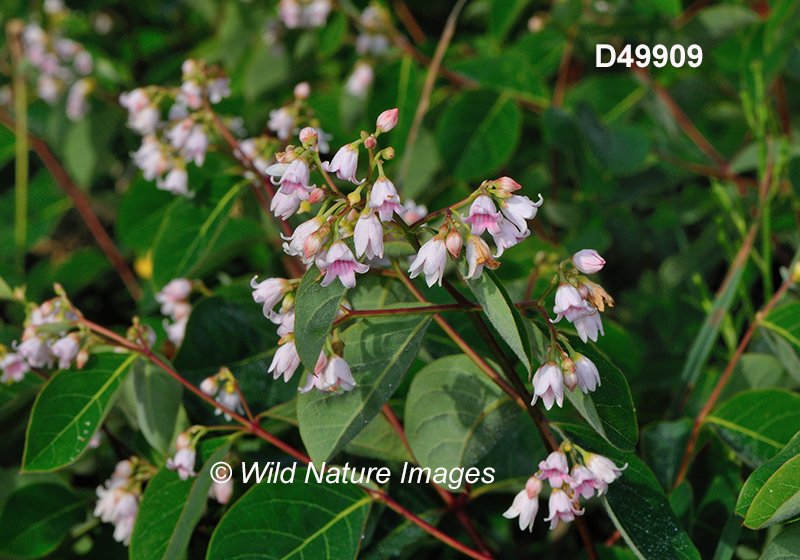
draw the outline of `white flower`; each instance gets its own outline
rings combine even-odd
[[[391,221],[394,212],[401,214],[406,210],[400,202],[400,198],[394,185],[388,178],[382,176],[375,181],[371,191],[369,203],[369,208],[375,209],[383,222]]]
[[[595,475],[585,466],[576,464],[572,468],[570,476],[569,484],[572,489],[586,499],[590,499],[593,495],[596,488],[598,491],[598,496],[603,494],[608,484],[596,479]]]
[[[270,205],[270,209],[276,217],[286,220],[296,212],[302,202],[296,191],[289,195],[279,191],[274,195]]]
[[[527,221],[534,218],[543,202],[541,195],[536,203],[532,202],[528,197],[519,195],[514,195],[509,198],[505,199],[501,202],[500,208],[505,217],[516,226],[520,233],[524,233],[528,230]]]
[[[345,86],[345,90],[351,95],[360,98],[364,98],[374,79],[374,71],[371,65],[365,62],[358,62],[355,67]]]
[[[69,369],[73,360],[76,358],[80,348],[80,340],[76,333],[71,333],[60,339],[51,345],[50,349],[53,355],[60,360],[58,364],[59,369]]]
[[[550,410],[555,401],[560,408],[563,404],[563,390],[564,386],[562,372],[558,365],[554,362],[547,362],[538,369],[533,378],[534,396],[531,405],[535,404],[538,398],[542,398],[547,410]]]
[[[271,110],[269,114],[270,117],[266,127],[275,132],[279,139],[286,140],[291,136],[291,133],[295,126],[295,118],[286,107],[282,107],[275,110]]]
[[[428,211],[426,205],[417,205],[413,199],[406,199],[403,204],[404,208],[403,217],[404,222],[410,226],[427,215]]]
[[[254,276],[250,284],[254,291],[253,294],[254,301],[258,303],[263,303],[263,312],[265,317],[272,318],[277,314],[272,310],[277,303],[282,300],[287,286],[287,280],[280,278],[269,278],[259,283],[256,280],[258,276]]]
[[[468,267],[468,274],[463,278],[468,279],[479,279],[485,266],[493,270],[499,267],[499,263],[492,258],[488,246],[484,240],[474,235],[467,235],[466,256]]]
[[[213,481],[209,490],[208,496],[214,499],[221,504],[224,505],[229,502],[233,492],[233,480],[231,478],[223,482],[219,482]]]
[[[24,340],[19,346],[15,348],[16,352],[25,359],[26,359],[30,367],[37,368],[45,367],[49,368],[53,367],[54,357],[48,346],[40,336],[33,336]]]
[[[193,285],[190,280],[183,278],[177,278],[172,280],[166,285],[155,296],[156,301],[162,304],[161,313],[165,315],[171,315],[173,311],[171,304],[187,300],[193,289]]]
[[[210,81],[207,86],[207,92],[209,100],[212,104],[217,104],[224,98],[228,97],[231,93],[230,86],[230,78],[226,77],[219,77]]]
[[[181,86],[181,92],[178,97],[181,102],[185,102],[189,107],[195,110],[199,109],[202,105],[202,87],[194,80],[185,80]]]
[[[181,150],[182,155],[189,161],[193,161],[198,167],[202,167],[209,143],[207,134],[202,125],[195,125],[192,129]]]
[[[497,253],[493,256],[498,259],[505,250],[519,243],[530,235],[530,230],[526,229],[524,232],[520,232],[515,225],[505,219],[501,219],[496,225],[497,233],[491,233],[497,248]]]
[[[280,185],[279,192],[288,195],[294,194],[302,201],[309,200],[309,194],[314,188],[314,186],[309,186],[310,175],[308,163],[302,158],[298,158],[291,162],[284,170],[279,180],[271,179],[274,185]]]
[[[337,241],[331,245],[326,255],[317,257],[317,266],[326,271],[326,275],[321,284],[322,288],[328,286],[338,277],[342,284],[347,288],[354,288],[356,284],[355,273],[363,274],[369,270],[369,266],[365,264],[358,262],[349,247],[343,241]]]
[[[156,185],[159,190],[164,190],[176,195],[188,196],[188,174],[185,168],[181,167],[175,167],[167,173],[164,179],[158,178],[157,179]]]
[[[574,254],[571,259],[576,269],[585,274],[593,274],[599,272],[604,266],[606,261],[593,249],[584,249]]]
[[[571,500],[565,491],[560,488],[555,488],[552,491],[549,501],[550,516],[544,520],[551,522],[550,529],[554,529],[557,525],[559,520],[566,522],[574,521],[575,515],[583,515],[584,509],[578,509],[577,505]]]
[[[161,144],[155,136],[145,136],[141,146],[137,151],[131,154],[135,165],[143,171],[144,178],[149,181],[164,173],[167,169],[169,164]]]
[[[502,515],[509,520],[519,516],[519,526],[520,530],[532,530],[539,506],[538,497],[542,489],[542,482],[535,477],[531,477],[526,484],[526,488],[518,493],[515,497],[511,507]]]
[[[274,317],[271,319],[274,323],[279,324],[277,331],[278,336],[281,337],[294,333],[295,315],[295,309],[293,308],[285,313],[281,313],[278,317]]]
[[[471,231],[472,235],[479,236],[488,230],[493,235],[499,233],[498,223],[502,220],[502,214],[496,208],[493,200],[487,195],[479,195],[473,202],[470,208],[469,216],[465,217],[462,215],[463,221],[472,225]]]
[[[132,472],[132,464],[128,461],[120,461],[111,479],[107,480],[104,486],[99,486],[96,490],[98,500],[93,514],[104,522],[109,522],[115,524],[114,539],[128,546],[131,536],[139,507],[140,491],[125,489],[129,485]]]
[[[30,371],[30,367],[26,360],[19,353],[13,352],[7,352],[0,361],[0,370],[2,370],[2,376],[0,376],[0,383],[7,383],[10,379],[18,383],[24,379],[26,373]]]
[[[301,362],[293,339],[278,347],[267,373],[273,373],[273,378],[277,380],[282,374],[285,382],[289,381],[299,366]]]
[[[184,447],[176,452],[173,458],[168,458],[166,462],[166,467],[171,470],[177,470],[181,480],[186,480],[190,477],[196,476],[194,469],[196,458],[196,451],[194,447]]]
[[[93,69],[93,59],[90,53],[84,50],[80,50],[75,56],[73,61],[73,65],[77,72],[82,75],[87,75],[91,73]]]
[[[219,389],[219,384],[215,378],[212,376],[207,378],[202,381],[199,387],[200,389],[205,395],[213,397],[218,393]]]
[[[322,167],[324,171],[331,173],[335,172],[339,179],[350,181],[355,184],[362,184],[364,180],[358,181],[355,177],[358,161],[358,148],[351,144],[347,144],[339,149],[330,162],[323,162]]]
[[[601,455],[591,453],[586,456],[585,461],[586,466],[594,475],[597,479],[602,481],[607,484],[611,483],[621,476],[622,471],[626,469],[628,465],[627,463],[621,468],[617,467],[613,461]]]
[[[426,282],[429,287],[436,283],[441,286],[445,268],[447,261],[447,248],[441,236],[436,235],[424,244],[423,244],[411,265],[409,269],[410,277],[415,279],[421,272],[425,272]]]
[[[575,374],[577,378],[577,386],[586,394],[595,390],[601,383],[599,373],[597,368],[593,362],[584,356],[579,354],[577,358],[573,361],[575,368]]]
[[[243,409],[240,396],[233,382],[227,382],[224,387],[217,395],[215,399],[219,404],[232,411],[239,413],[243,412]],[[226,412],[219,408],[215,409],[215,415],[224,414],[225,419],[228,421],[232,421],[232,416]]]
[[[567,457],[563,451],[557,450],[548,455],[545,461],[540,461],[539,466],[541,473],[535,475],[541,480],[549,480],[550,484],[552,488],[560,488],[564,482],[569,482],[569,467]]]
[[[170,325],[166,319],[164,321],[164,327],[168,338],[175,346],[180,346],[184,338],[189,316],[185,314],[185,316],[171,324]]]
[[[43,100],[50,105],[54,105],[57,101],[61,93],[62,85],[60,81],[53,77],[46,74],[41,74],[37,80],[37,95]]]
[[[316,217],[297,226],[290,237],[281,236],[284,240],[283,247],[284,252],[291,256],[303,256],[305,244],[308,238],[313,234],[319,230],[323,223],[320,218]]]
[[[373,211],[361,214],[354,228],[354,237],[355,253],[358,258],[365,254],[368,260],[376,257],[383,258],[384,250],[384,246],[383,242],[384,232],[380,221]]]
[[[70,88],[67,99],[66,110],[67,117],[73,121],[77,121],[83,118],[89,110],[89,106],[87,100],[92,85],[88,79],[83,78],[76,81]]]

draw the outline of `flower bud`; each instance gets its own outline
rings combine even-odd
[[[498,189],[510,193],[518,190],[522,188],[521,185],[509,177],[505,176],[500,178],[495,181]]]
[[[382,151],[382,155],[383,159],[388,160],[392,160],[395,156],[395,152],[394,148],[390,147],[388,147]]]
[[[178,450],[184,449],[190,447],[191,443],[191,437],[188,432],[183,432],[177,437],[176,446]]]
[[[455,230],[451,230],[447,235],[445,243],[447,249],[454,259],[458,258],[463,243],[461,235]]]
[[[300,99],[307,99],[310,95],[310,86],[308,82],[301,82],[296,85],[294,89],[294,94],[295,98]]]
[[[324,189],[320,188],[315,188],[309,195],[308,203],[313,204],[318,203],[325,199],[325,193]]]
[[[594,249],[584,249],[574,254],[571,259],[576,269],[585,274],[593,274],[598,272],[603,268],[605,261]]]
[[[89,358],[89,354],[84,348],[78,352],[76,359],[76,364],[78,369],[82,369],[85,365]]]
[[[563,383],[570,391],[574,391],[578,384],[578,379],[576,373],[572,370],[563,370]]]
[[[375,138],[372,136],[370,136],[365,139],[364,144],[367,149],[373,149],[377,146],[377,142]]]
[[[398,108],[384,111],[379,116],[377,120],[377,132],[387,132],[393,129],[397,125],[398,119]]]
[[[348,194],[347,197],[348,202],[353,206],[354,206],[360,202],[361,198],[361,197],[359,193],[354,191]]]
[[[302,201],[299,206],[298,212],[296,213],[300,214],[307,213],[311,211],[311,205],[309,201]]]
[[[320,231],[318,231],[308,237],[305,242],[303,248],[304,254],[304,258],[308,261],[312,259],[320,250],[322,246],[323,242],[323,237],[320,233]]]
[[[200,390],[205,394],[212,397],[216,395],[219,389],[219,385],[216,379],[212,376],[207,378],[201,382],[200,386]]]
[[[301,130],[299,134],[299,138],[304,147],[308,147],[315,146],[318,140],[318,133],[314,128],[310,127],[306,127]]]

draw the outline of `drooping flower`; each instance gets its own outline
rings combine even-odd
[[[519,492],[515,497],[512,506],[502,515],[509,520],[519,516],[519,526],[520,530],[532,530],[539,506],[539,502],[538,497],[542,489],[542,483],[537,477],[532,477],[527,481],[525,489]]]
[[[604,482],[597,480],[594,474],[585,466],[576,464],[572,468],[570,475],[569,485],[576,493],[581,495],[586,499],[590,499],[594,494],[595,489],[599,490],[597,495],[601,495],[607,486]]]
[[[68,94],[66,106],[66,114],[69,119],[73,121],[77,121],[83,118],[89,110],[89,105],[87,100],[92,88],[90,79],[82,78],[73,83]]]
[[[143,135],[149,135],[154,134],[155,130],[159,123],[160,117],[160,113],[157,108],[151,102],[151,100],[143,88],[137,88],[129,92],[123,92],[119,97],[120,105],[128,110],[128,126],[133,130]]]
[[[143,171],[144,178],[149,181],[164,173],[168,169],[169,163],[164,153],[164,150],[159,140],[154,136],[144,136],[141,147],[137,151],[131,154],[135,165]]]
[[[215,398],[216,401],[227,409],[239,413],[243,412],[243,409],[240,396],[237,390],[234,382],[229,381],[224,385]],[[225,420],[229,421],[233,418],[229,413],[224,411],[220,408],[215,408],[215,415],[224,414]]]
[[[549,454],[547,458],[539,463],[539,469],[542,471],[536,475],[541,480],[549,480],[550,484],[552,488],[560,488],[564,482],[569,482],[569,467],[567,458],[564,452],[560,450],[556,450]]]
[[[499,267],[499,263],[492,258],[489,248],[484,240],[474,235],[468,235],[466,242],[466,256],[468,267],[468,274],[463,278],[468,279],[479,279],[485,266],[493,270]]]
[[[578,289],[568,284],[561,284],[556,292],[554,311],[558,317],[552,322],[557,322],[564,318],[573,323],[581,340],[585,342],[589,339],[596,342],[598,330],[603,335],[602,323],[598,311],[585,300]]]
[[[188,174],[185,167],[175,167],[168,172],[164,179],[158,178],[157,179],[156,185],[159,190],[164,190],[176,195],[184,196],[188,196]]]
[[[48,346],[40,336],[35,335],[26,338],[23,336],[24,340],[15,349],[19,355],[26,359],[29,365],[34,368],[40,368],[44,367],[51,368],[54,362],[54,357]]]
[[[219,384],[214,376],[212,376],[207,378],[202,381],[199,387],[200,389],[205,395],[213,397],[218,393],[219,389]]]
[[[313,234],[319,230],[323,223],[319,217],[315,217],[297,226],[290,237],[281,236],[284,240],[283,247],[284,252],[291,256],[304,256],[304,246],[308,238]]]
[[[164,328],[168,338],[175,346],[180,346],[185,336],[186,329],[188,322],[188,315],[183,317],[170,324],[165,318],[164,323]]]
[[[105,484],[98,487],[96,491],[98,498],[93,514],[104,522],[109,522],[115,524],[114,539],[128,546],[135,521],[138,512],[141,493],[135,486],[130,488],[130,478],[133,474],[133,466],[130,460],[125,460],[118,463],[112,476]]]
[[[560,520],[567,522],[573,521],[576,515],[583,515],[584,509],[578,509],[577,505],[568,495],[565,491],[560,488],[554,488],[549,499],[549,504],[550,516],[544,520],[551,522],[550,529],[554,529]]]
[[[223,482],[212,481],[209,491],[208,496],[214,499],[219,503],[223,505],[227,504],[229,502],[233,492],[233,482],[232,478],[230,478]]]
[[[555,401],[560,408],[563,404],[563,390],[564,386],[562,372],[558,365],[554,362],[547,362],[538,369],[534,375],[532,383],[534,390],[534,396],[531,405],[535,405],[536,401],[541,397],[547,410],[549,411]]]
[[[575,374],[577,378],[577,385],[585,395],[595,390],[601,383],[598,369],[593,362],[584,356],[579,354],[577,358],[573,361],[575,368]]]
[[[606,261],[593,249],[584,249],[574,254],[571,259],[576,269],[585,274],[593,274],[599,272],[604,266]]]
[[[299,366],[301,362],[293,339],[278,347],[267,373],[273,373],[273,378],[277,380],[282,374],[285,382],[289,381]]]
[[[177,471],[181,480],[187,480],[190,476],[192,477],[196,476],[194,469],[196,458],[196,451],[194,447],[189,446],[178,450],[173,457],[167,459],[166,466],[168,469]]]
[[[282,278],[269,278],[261,282],[256,282],[257,276],[254,276],[250,284],[254,291],[253,296],[255,302],[264,304],[263,309],[264,316],[270,319],[276,315],[273,309],[276,304],[283,299],[287,285],[287,281]]]
[[[273,322],[279,325],[277,331],[278,337],[283,337],[294,332],[295,316],[295,309],[293,308],[288,311],[283,313],[276,317],[271,318]]]
[[[219,103],[224,98],[229,97],[231,93],[230,86],[230,78],[226,77],[218,77],[208,82],[207,87],[207,93],[210,103],[215,104]]]
[[[182,155],[189,161],[193,161],[197,167],[202,167],[205,157],[209,142],[207,134],[203,126],[199,125],[195,125],[192,129],[181,150]]]
[[[371,65],[365,62],[361,61],[356,64],[353,72],[345,85],[345,89],[350,95],[361,98],[365,97],[369,88],[374,80],[374,71]]]
[[[279,139],[286,140],[291,136],[291,133],[294,128],[295,118],[291,112],[285,107],[278,108],[269,112],[270,117],[266,127],[275,132]]]
[[[527,220],[532,220],[536,216],[538,209],[543,203],[543,199],[540,194],[538,201],[535,203],[525,196],[519,195],[514,195],[510,197],[502,200],[500,205],[500,209],[505,218],[515,225],[521,234],[523,234],[528,231]]]
[[[526,238],[530,235],[530,230],[526,229],[524,232],[520,232],[515,225],[505,219],[501,219],[497,224],[497,233],[491,233],[497,248],[497,253],[493,256],[498,259],[505,250],[514,246]]]
[[[276,217],[286,220],[298,210],[302,201],[296,193],[288,194],[278,191],[274,195],[270,205],[270,209]]]
[[[606,457],[593,453],[589,453],[584,460],[586,466],[594,475],[597,479],[609,484],[616,480],[627,467],[627,463],[622,467],[617,467],[615,463]]]
[[[177,278],[172,280],[159,292],[155,295],[156,301],[161,304],[161,313],[164,315],[172,315],[174,310],[175,303],[186,301],[193,290],[193,285],[190,280],[183,278]]]
[[[423,244],[414,260],[409,267],[410,278],[416,278],[421,272],[425,272],[426,282],[429,287],[436,283],[441,286],[445,268],[447,261],[447,249],[445,243],[440,235],[436,235],[424,244]]]
[[[317,257],[317,264],[321,269],[325,269],[326,275],[321,284],[322,287],[329,286],[337,277],[346,288],[354,288],[356,284],[355,273],[363,274],[369,270],[369,266],[365,264],[358,262],[349,247],[343,241],[337,241],[331,245],[324,257],[320,256]]]
[[[496,209],[494,201],[487,195],[479,195],[473,202],[467,217],[462,216],[463,221],[472,225],[471,233],[475,236],[479,236],[488,230],[493,235],[499,232],[499,223],[502,219],[502,214]]]
[[[346,144],[339,149],[330,162],[323,162],[322,167],[325,171],[331,173],[335,172],[338,178],[349,181],[357,185],[361,184],[364,180],[358,181],[355,177],[358,161],[358,148],[350,144]]]
[[[69,369],[72,363],[75,359],[80,349],[80,340],[76,333],[71,333],[66,336],[61,338],[51,345],[50,349],[53,355],[59,359],[58,365],[59,369]]]
[[[373,211],[369,211],[361,214],[354,228],[354,237],[355,253],[358,258],[365,254],[368,260],[376,257],[383,258],[384,248],[383,240],[384,234],[383,227],[380,221]]]
[[[324,390],[329,391],[336,391],[340,390],[347,391],[351,390],[356,386],[356,382],[353,377],[349,365],[341,356],[334,354],[329,358],[322,375],[324,381],[323,386]]]
[[[426,216],[428,212],[426,205],[417,205],[413,199],[406,199],[403,204],[404,208],[403,219],[406,224],[411,225]]]
[[[445,244],[448,251],[455,260],[459,257],[463,242],[462,238],[458,231],[453,228],[447,235],[445,239]]]
[[[7,352],[0,361],[0,370],[2,370],[2,376],[0,376],[0,383],[6,383],[10,380],[18,383],[24,379],[26,373],[30,370],[30,366],[23,356],[15,352]]]
[[[369,202],[369,207],[376,210],[383,222],[391,221],[394,212],[401,214],[406,210],[400,202],[400,198],[394,185],[387,177],[380,177],[375,182],[372,189]]]
[[[273,178],[270,180],[276,185],[280,185],[280,192],[286,195],[295,195],[302,201],[309,199],[309,194],[315,187],[309,185],[310,175],[308,163],[302,158],[298,158],[291,162],[277,181]]]

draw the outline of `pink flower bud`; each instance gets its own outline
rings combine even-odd
[[[216,395],[218,391],[219,387],[218,383],[213,376],[207,378],[201,382],[200,386],[200,390],[205,394],[212,397]]]
[[[375,138],[372,136],[370,136],[365,139],[364,144],[367,149],[373,149],[377,146],[377,142]]]
[[[508,192],[512,192],[521,189],[521,185],[509,177],[505,176],[496,180],[496,182],[498,189]]]
[[[393,129],[397,125],[399,112],[397,108],[383,111],[379,116],[377,120],[377,130],[380,132],[387,132]]]
[[[461,235],[455,230],[451,230],[447,235],[445,243],[448,251],[454,259],[458,258],[463,243]]]
[[[606,261],[593,249],[584,249],[574,254],[572,258],[572,262],[576,269],[585,274],[593,274],[599,272],[603,267]]]
[[[190,447],[191,443],[191,436],[187,432],[183,432],[177,437],[176,446],[177,450],[184,449]]]
[[[82,369],[85,365],[89,358],[89,354],[84,348],[78,352],[76,359],[76,364],[78,369]]]
[[[313,204],[323,201],[325,197],[325,193],[324,189],[316,188],[310,193],[308,203]]]
[[[306,127],[301,130],[299,134],[299,138],[304,147],[313,146],[317,144],[318,138],[318,133],[314,128],[310,127]]]
[[[563,383],[570,391],[574,391],[578,384],[578,379],[575,372],[569,370],[565,370],[563,374]]]
[[[295,98],[300,99],[307,99],[310,95],[310,86],[308,82],[301,82],[295,86],[294,90],[294,94]]]
[[[304,253],[304,257],[306,261],[310,261],[314,256],[318,254],[322,246],[323,242],[323,237],[318,233],[320,232],[315,232],[308,237],[304,243],[303,249]]]

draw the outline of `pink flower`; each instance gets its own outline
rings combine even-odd
[[[270,211],[272,211],[276,217],[286,220],[296,212],[302,201],[295,191],[289,195],[279,191],[274,195],[270,205]]]
[[[308,185],[310,177],[308,164],[303,158],[298,158],[291,162],[285,170],[278,181],[271,179],[274,185],[280,185],[279,193],[280,192],[286,195],[294,194],[302,201],[309,199],[309,194],[315,187]]]
[[[318,133],[314,128],[310,127],[305,127],[300,131],[298,136],[300,141],[303,146],[313,146],[317,144],[318,138]]]
[[[186,447],[176,452],[175,456],[167,459],[166,467],[171,470],[177,470],[180,478],[185,481],[191,476],[195,476],[194,467],[196,459],[196,450],[192,447]]]
[[[380,177],[373,185],[370,197],[369,207],[377,210],[382,222],[391,221],[393,212],[401,214],[406,210],[401,203],[399,196],[393,183],[387,177]]]
[[[382,258],[384,251],[383,239],[384,235],[383,227],[380,221],[373,211],[361,214],[354,228],[354,243],[356,256],[359,257],[366,254],[367,259]]]
[[[195,122],[191,117],[187,117],[177,123],[167,130],[165,132],[165,136],[173,147],[177,149],[182,149],[192,132]]]
[[[365,62],[358,62],[353,72],[345,85],[345,89],[350,95],[361,98],[365,97],[370,86],[374,79],[374,71],[371,65]]]
[[[164,321],[164,328],[168,338],[174,345],[179,346],[185,337],[185,333],[188,322],[188,314],[182,318],[177,320],[170,325],[166,319]]]
[[[213,397],[218,393],[219,389],[219,384],[216,379],[212,376],[207,378],[202,381],[199,387],[200,389],[205,395]]]
[[[543,203],[543,198],[539,194],[539,200],[535,203],[531,201],[528,197],[519,195],[514,195],[509,198],[505,199],[501,202],[501,210],[507,219],[516,226],[521,233],[528,231],[527,221],[535,218],[539,208]]]
[[[552,492],[549,501],[550,516],[544,520],[551,522],[550,529],[554,529],[557,525],[559,520],[566,522],[574,521],[575,515],[583,515],[584,509],[578,509],[577,505],[571,500],[565,491],[559,488],[555,488]]]
[[[573,322],[583,315],[595,311],[589,305],[587,301],[582,297],[578,289],[569,284],[560,284],[556,292],[555,299],[555,305],[553,310],[557,315],[557,319],[553,322],[558,322],[565,316],[569,322]]]
[[[157,108],[151,102],[151,100],[143,88],[138,88],[128,92],[123,92],[119,97],[120,105],[128,110],[128,126],[135,131],[144,135],[154,134],[155,130],[158,125],[160,117],[160,113]]]
[[[454,259],[458,259],[463,243],[462,237],[457,230],[453,229],[447,235],[445,240],[445,244],[448,251]]]
[[[358,148],[351,144],[347,144],[339,149],[330,162],[323,162],[322,167],[325,171],[331,173],[335,172],[339,179],[346,180],[358,185],[365,180],[358,181],[355,177],[358,161]]]
[[[417,205],[413,199],[406,199],[403,204],[404,210],[403,215],[403,219],[406,224],[411,225],[426,216],[428,212],[426,205]]]
[[[279,139],[286,140],[291,136],[291,133],[294,128],[295,119],[291,112],[286,107],[282,107],[275,110],[271,110],[269,114],[270,117],[266,127],[275,132]]]
[[[582,465],[573,465],[571,472],[569,484],[572,489],[586,499],[590,499],[593,496],[595,489],[598,489],[598,495],[602,495],[603,491],[607,486],[604,482],[597,480],[595,476],[589,469]]]
[[[208,496],[214,499],[219,503],[223,505],[227,504],[229,502],[233,492],[233,480],[231,478],[223,482],[219,482],[213,481],[209,490]]]
[[[59,369],[69,369],[72,363],[75,359],[80,349],[80,340],[76,333],[71,333],[57,341],[50,346],[50,350],[55,357],[59,359],[58,365]]]
[[[484,240],[474,235],[467,235],[466,256],[468,267],[468,274],[463,278],[476,280],[481,277],[484,266],[493,270],[499,267],[499,263],[492,258],[489,248]]]
[[[627,463],[621,468],[617,467],[613,461],[601,455],[591,453],[586,456],[585,461],[586,467],[594,474],[595,478],[608,484],[611,483],[621,476],[622,471],[626,469],[628,465]]]
[[[493,256],[498,259],[505,250],[515,245],[529,236],[530,232],[527,228],[523,231],[518,230],[517,227],[506,219],[501,219],[496,225],[498,231],[491,234],[494,240],[497,248],[497,253]]]
[[[67,99],[66,110],[67,117],[73,121],[77,121],[84,117],[89,110],[89,105],[87,101],[88,96],[91,90],[91,83],[87,78],[83,78],[76,81],[70,88]]]
[[[277,380],[282,374],[285,382],[289,381],[301,362],[296,350],[294,340],[291,340],[278,347],[267,373],[273,373],[273,378]]]
[[[577,378],[577,386],[586,394],[595,390],[601,383],[599,373],[597,368],[593,362],[584,356],[579,354],[577,358],[573,361],[575,368],[575,374]]]
[[[576,269],[585,274],[593,274],[599,272],[604,266],[606,261],[593,249],[584,249],[574,254],[571,259]]]
[[[276,304],[283,299],[287,283],[285,279],[279,278],[269,278],[259,283],[255,281],[258,276],[254,276],[250,284],[254,290],[253,297],[255,302],[264,304],[263,311],[265,317],[270,318],[275,316],[273,309]]]
[[[26,339],[15,348],[16,352],[27,361],[31,368],[40,368],[44,367],[51,368],[54,362],[54,358],[48,346],[41,337],[37,335]]]
[[[531,477],[526,484],[526,488],[518,493],[515,497],[511,507],[502,515],[509,520],[519,516],[519,524],[520,530],[532,530],[539,506],[538,497],[542,489],[542,483],[537,477]]]
[[[219,103],[223,99],[231,95],[230,84],[230,78],[226,77],[219,77],[212,80],[210,80],[207,86],[207,92],[210,103],[215,104]]]
[[[175,167],[167,173],[164,179],[158,178],[156,185],[159,190],[164,190],[176,195],[188,196],[188,173],[184,167]]]
[[[135,165],[143,171],[144,178],[149,181],[164,173],[167,169],[169,164],[161,144],[154,136],[145,136],[141,147],[135,152],[131,154]]]
[[[410,277],[415,278],[423,271],[426,277],[426,282],[429,287],[436,283],[441,287],[445,267],[447,262],[447,249],[445,243],[440,235],[436,235],[424,244],[423,244],[414,260],[411,264],[409,269]]]
[[[295,310],[293,307],[291,310],[274,317],[271,319],[273,323],[279,324],[277,331],[278,337],[283,337],[294,332],[295,316]]]
[[[183,278],[172,279],[160,292],[155,295],[156,301],[162,304],[161,311],[162,315],[172,315],[172,304],[187,300],[193,289],[193,285],[190,280]]]
[[[522,188],[521,185],[511,178],[506,176],[503,176],[495,181],[498,189],[506,192],[511,193],[518,190]]]
[[[354,288],[356,284],[355,273],[363,274],[369,270],[369,266],[365,264],[358,262],[349,247],[343,241],[336,241],[329,249],[324,257],[321,255],[317,257],[317,266],[326,271],[326,275],[321,284],[322,287],[327,287],[338,277],[344,287],[350,288]]]
[[[0,377],[0,383],[6,383],[10,380],[16,382],[20,382],[24,379],[25,375],[31,368],[23,356],[15,352],[6,353],[0,361],[0,369],[3,373]]]
[[[306,99],[310,96],[311,90],[309,82],[299,82],[295,87],[293,91],[294,97],[298,99]]]
[[[203,165],[205,156],[208,146],[208,137],[204,128],[200,125],[195,125],[192,129],[181,151],[182,155],[189,161],[193,160],[196,166],[200,167]]]
[[[493,235],[499,233],[499,223],[502,219],[502,214],[497,210],[493,201],[488,195],[479,195],[472,203],[468,217],[462,217],[464,222],[472,225],[471,235],[479,236],[488,230]]]
[[[534,395],[531,404],[534,405],[539,398],[542,398],[547,410],[549,411],[555,401],[560,408],[563,404],[563,390],[564,386],[562,372],[558,365],[554,362],[547,362],[537,370],[533,378]]]
[[[563,451],[557,450],[549,454],[547,458],[539,463],[539,468],[542,472],[536,475],[541,480],[549,480],[550,484],[552,488],[560,488],[564,482],[569,482],[569,467],[567,457]]]
[[[379,116],[376,123],[377,131],[382,133],[390,131],[397,125],[399,110],[395,108],[382,112]]]
[[[351,390],[356,386],[356,382],[353,377],[349,366],[345,360],[338,355],[334,354],[329,358],[322,375],[323,379],[323,388],[327,391],[336,391],[340,390],[347,391]]]

